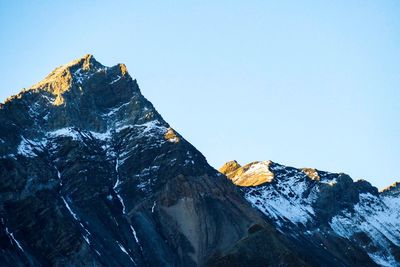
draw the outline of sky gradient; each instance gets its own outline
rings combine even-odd
[[[355,179],[364,178],[380,189],[400,179],[400,1],[273,1],[166,1],[85,1],[0,1],[0,101],[39,81],[56,67],[89,53],[104,65],[126,64],[131,75],[137,79],[143,93],[171,125],[206,156],[210,164],[217,168],[227,160],[237,159],[242,165],[251,161],[269,159],[282,164],[298,167],[314,167],[322,170],[347,173]]]

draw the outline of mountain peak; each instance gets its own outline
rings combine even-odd
[[[235,184],[239,186],[254,186],[273,181],[274,175],[269,169],[269,167],[272,162],[270,161],[258,161],[252,162],[243,166],[242,166],[236,161],[231,161],[224,164],[219,170],[219,171],[225,175]]]
[[[100,70],[98,69],[103,69],[106,67],[101,64],[90,54],[87,54],[82,57],[74,60],[64,65],[60,66],[55,69],[43,80],[31,87],[31,89],[37,89],[46,85],[54,85],[53,82],[61,79],[66,81],[71,80],[73,75],[75,75],[80,72],[92,72]]]
[[[136,81],[131,78],[124,64],[117,64],[111,67],[105,66],[100,63],[90,53],[54,69],[48,76],[38,83],[27,89],[23,90],[18,94],[8,98],[4,104],[0,105],[0,109],[6,109],[17,117],[39,124],[46,120],[45,129],[50,130],[74,126],[84,129],[103,132],[109,128],[108,122],[141,124],[153,120],[163,121],[161,117],[150,103],[144,98]]]
[[[101,73],[112,81],[110,83],[115,83],[123,77],[130,78],[126,66],[123,64],[118,64],[112,67],[107,67],[98,62],[92,54],[87,54],[82,57],[74,60],[53,70],[50,74],[41,81],[26,90],[22,91],[21,93],[28,91],[35,91],[42,90],[50,93],[56,98],[52,103],[56,106],[64,104],[64,93],[70,90],[75,85],[81,92],[84,88],[83,84],[93,76],[97,74]],[[12,99],[13,98],[6,100],[6,102]]]
[[[88,71],[92,69],[104,68],[104,66],[96,60],[92,54],[85,54],[83,57],[76,59],[64,65],[64,67],[69,68],[81,68],[84,70]]]
[[[96,94],[100,92],[95,87],[95,84],[101,83],[109,85],[107,89],[111,89],[113,95],[122,95],[117,99],[132,96],[132,91],[126,92],[121,92],[128,88],[133,88],[139,90],[136,82],[129,74],[126,65],[121,63],[115,65],[111,67],[104,66],[94,58],[94,56],[90,54],[85,54],[85,55],[66,64],[60,66],[56,68],[41,81],[15,95],[9,97],[2,103],[0,103],[0,108],[3,108],[5,104],[9,103],[13,100],[22,98],[27,92],[39,93],[44,92],[51,93],[45,95],[51,99],[52,105],[57,106],[65,104],[65,95],[67,92],[74,91],[73,95],[78,96],[86,91],[90,91]],[[122,86],[127,83],[131,84],[128,86]],[[106,93],[111,90],[102,90]],[[90,79],[94,82],[89,82]],[[115,89],[117,87],[120,89]]]

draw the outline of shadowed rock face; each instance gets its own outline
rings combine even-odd
[[[150,103],[142,95],[136,81],[132,79],[123,63],[112,67],[104,67],[89,54],[82,58],[58,68],[41,82],[8,99],[0,108],[0,261],[3,266],[201,266],[208,265],[219,266],[226,262],[233,265],[250,265],[257,259],[261,259],[260,264],[275,266],[306,266],[310,261],[295,248],[291,247],[287,238],[275,231],[259,211],[255,209],[243,198],[243,194],[222,175],[208,165],[204,156],[167,124]],[[254,251],[260,251],[260,257],[255,257]],[[248,255],[241,259],[242,252]],[[251,247],[253,251],[245,253]]]
[[[240,171],[241,167],[236,161],[230,161],[219,170],[236,184],[239,180],[241,185],[252,184],[254,180],[266,175],[273,176],[271,180],[252,186],[239,187],[244,194],[245,198],[268,217],[268,221],[272,222],[276,228],[290,238],[294,237],[293,242],[294,246],[303,248],[308,251],[313,251],[315,260],[321,262],[323,266],[328,263],[340,265],[355,266],[379,265],[386,266],[400,266],[400,209],[399,184],[396,183],[379,193],[377,189],[366,181],[362,180],[354,182],[348,175],[325,172],[309,168],[298,169],[269,162],[266,168],[257,168],[252,173]],[[246,165],[260,164],[257,162]]]

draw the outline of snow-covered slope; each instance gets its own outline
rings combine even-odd
[[[246,199],[268,216],[274,219],[276,223],[280,226],[285,223],[291,223],[296,225],[300,224],[307,225],[307,222],[311,221],[315,215],[312,205],[316,197],[317,188],[313,186],[313,181],[309,179],[307,175],[301,171],[294,169],[285,168],[282,166],[275,164],[270,164],[268,172],[273,173],[274,177],[273,182],[267,182],[257,187],[251,187],[244,189]],[[260,168],[256,168],[263,172],[265,171]],[[254,165],[259,165],[263,163],[257,163]]]
[[[400,264],[393,252],[395,246],[400,247],[400,198],[391,196],[378,196],[368,193],[364,193],[359,195],[360,201],[351,209],[345,209],[337,215],[332,218],[329,224],[334,231],[339,235],[343,237],[358,243],[368,251],[368,253],[375,262],[383,266],[397,266]],[[360,239],[356,237],[360,235],[364,236]]]
[[[259,177],[265,175],[273,176],[273,178],[255,186],[240,187],[249,202],[267,216],[269,220],[274,222],[278,230],[287,235],[314,239],[318,236],[323,235],[325,240],[339,238],[345,241],[350,246],[354,246],[365,251],[376,264],[383,266],[400,266],[400,197],[398,193],[398,183],[381,193],[367,182],[362,180],[353,182],[351,178],[344,174],[329,173],[313,169],[299,169],[285,166],[270,162],[255,162],[248,164],[246,168],[241,167],[235,160],[226,164],[219,170],[235,183],[246,184],[246,179],[252,180],[252,176]]]

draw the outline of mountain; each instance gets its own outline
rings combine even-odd
[[[0,107],[0,266],[253,266],[360,266],[395,265],[399,263],[398,184],[380,192],[365,181],[354,182],[346,174],[334,174],[311,169],[297,169],[283,166],[269,161],[251,163],[242,167],[236,162],[228,162],[219,172],[208,164],[205,157],[167,123],[140,91],[137,81],[132,78],[124,64],[107,67],[96,61],[92,55],[85,56],[57,68],[39,83],[7,99]]]
[[[283,266],[311,266],[312,260],[292,246],[290,240],[265,219],[264,215],[246,201],[241,191],[207,163],[206,158],[169,125],[142,94],[136,80],[131,78],[124,64],[107,67],[96,61],[91,54],[57,68],[39,83],[6,100],[0,107],[0,266],[227,266],[260,265]]]
[[[270,161],[254,162],[241,166],[237,161],[230,161],[220,168],[220,172],[227,176],[233,183],[240,187],[248,202],[267,216],[269,221],[274,224],[278,231],[289,237],[295,237],[305,246],[319,246],[328,252],[330,257],[339,259],[348,257],[351,250],[364,251],[375,264],[382,266],[400,266],[400,184],[396,183],[381,192],[364,180],[354,181],[347,175],[342,173],[331,173],[309,168],[298,169],[281,165]]]

